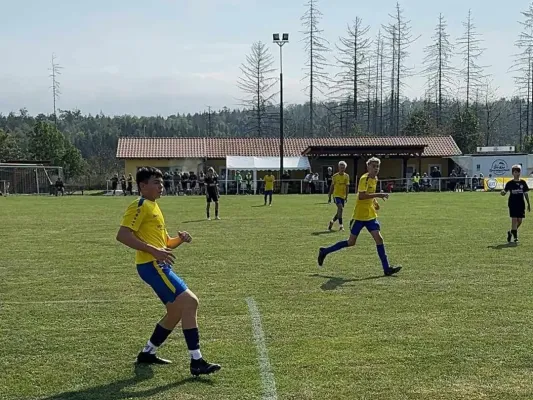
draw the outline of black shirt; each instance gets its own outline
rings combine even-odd
[[[212,176],[206,175],[205,178],[205,182],[206,186],[210,189],[215,189],[217,186],[218,181],[218,177],[216,176]]]
[[[526,180],[521,179],[518,181],[512,180],[507,182],[505,186],[505,191],[510,193],[508,201],[508,206],[511,208],[516,208],[521,209],[525,208],[524,194],[528,192],[529,190]]]
[[[327,173],[325,178],[327,183],[330,184],[332,181],[333,174],[331,174]]]

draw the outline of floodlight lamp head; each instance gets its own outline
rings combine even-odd
[[[283,33],[282,38],[282,39],[284,42],[288,42],[289,40],[289,34],[287,33]]]
[[[273,40],[274,42],[278,42],[280,41],[280,37],[279,33],[275,33],[274,35],[273,33]]]

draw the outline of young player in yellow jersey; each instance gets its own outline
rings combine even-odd
[[[344,161],[340,161],[338,165],[339,172],[333,175],[332,179],[332,183],[330,187],[329,194],[330,197],[333,196],[337,209],[336,213],[333,219],[329,222],[328,230],[332,230],[334,224],[338,219],[339,223],[341,232],[344,230],[343,223],[343,209],[348,197],[350,180],[349,175],[345,172],[347,165]]]
[[[272,198],[274,189],[275,177],[272,173],[272,172],[273,171],[269,170],[264,178],[265,185],[264,190],[264,204],[266,207],[267,203],[267,197],[269,201],[269,206],[272,206]]]
[[[126,210],[116,237],[118,241],[131,248],[136,250],[136,261],[138,274],[156,293],[166,308],[166,314],[157,324],[153,333],[146,345],[137,356],[137,362],[144,364],[169,364],[170,361],[159,358],[156,354],[156,350],[163,344],[180,320],[184,336],[191,357],[190,370],[194,376],[210,374],[220,369],[219,365],[209,363],[203,359],[200,350],[199,334],[197,322],[198,299],[185,283],[171,268],[175,258],[171,251],[183,243],[190,243],[193,238],[186,232],[179,232],[177,237],[169,237],[163,215],[156,201],[163,193],[163,176],[160,170],[152,167],[144,167],[139,169],[136,175],[136,180],[141,197],[133,202]]]
[[[402,267],[390,267],[384,245],[383,238],[380,232],[380,225],[377,219],[377,210],[379,210],[379,205],[377,199],[387,199],[390,195],[386,193],[376,193],[377,187],[377,177],[380,167],[380,159],[373,157],[367,161],[367,173],[362,176],[359,181],[355,207],[351,227],[351,233],[349,239],[337,243],[331,247],[319,249],[318,263],[321,267],[327,255],[347,247],[351,247],[355,245],[358,237],[362,229],[366,227],[376,242],[377,250],[383,269],[385,275],[390,276],[399,272]]]

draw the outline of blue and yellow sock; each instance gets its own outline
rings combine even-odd
[[[329,247],[324,249],[324,252],[326,255],[340,250],[344,248],[348,247],[348,241],[346,240],[339,242]]]
[[[382,245],[377,245],[377,251],[382,264],[383,269],[385,272],[389,270],[391,268],[390,267],[387,256],[385,250],[384,244],[380,244]]]

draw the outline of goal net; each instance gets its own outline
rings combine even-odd
[[[0,163],[0,191],[5,194],[52,194],[54,184],[58,177],[63,178],[63,172],[62,167],[52,166],[45,166],[41,164],[16,164]]]

